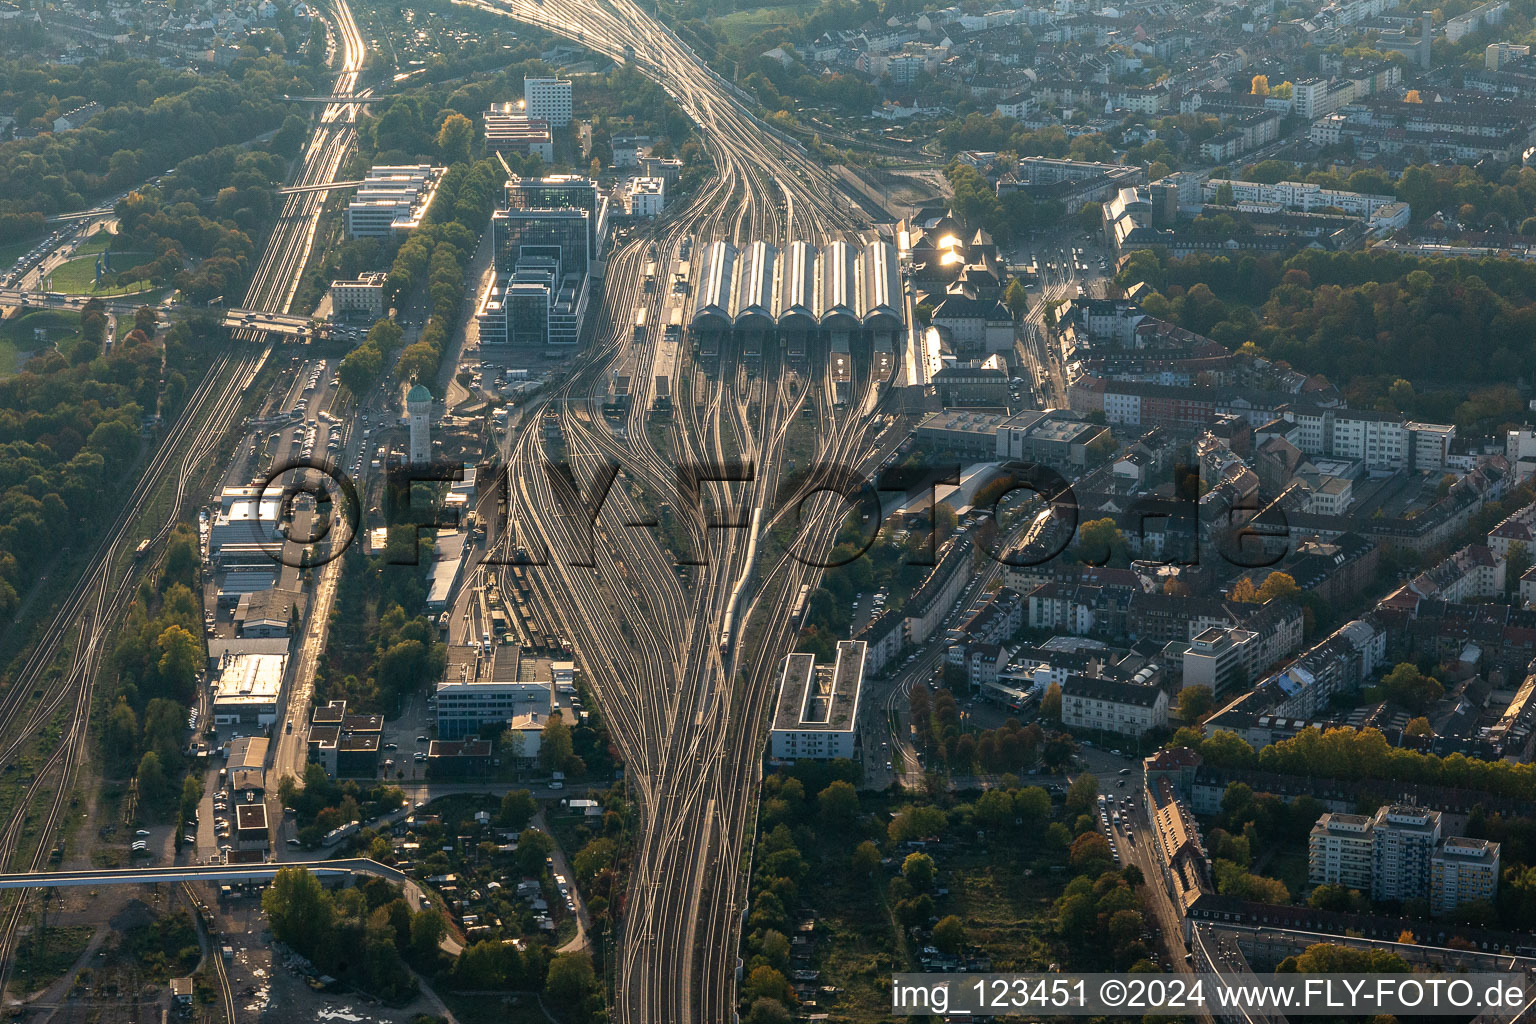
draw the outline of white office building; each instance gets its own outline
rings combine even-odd
[[[524,112],[529,119],[545,121],[552,128],[568,127],[572,118],[572,85],[569,80],[554,78],[524,78]]]
[[[631,215],[638,217],[655,217],[662,212],[665,202],[665,182],[662,177],[641,177],[631,178],[626,188],[626,200]]]
[[[448,647],[446,677],[435,689],[439,738],[454,740],[491,730],[500,731],[516,719],[536,713],[542,719],[550,714],[554,704],[554,685],[550,659],[537,657],[514,645],[485,642]]]
[[[372,168],[348,206],[346,223],[348,238],[373,237],[385,238],[404,236],[419,226],[431,206],[445,168],[423,165],[376,166]]]
[[[786,656],[770,737],[770,756],[778,760],[854,758],[856,749],[858,708],[867,650],[865,641],[839,641],[836,662],[834,666],[817,666],[814,654],[797,653]]]

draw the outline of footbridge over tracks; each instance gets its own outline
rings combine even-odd
[[[0,889],[38,888],[197,882],[233,883],[271,880],[282,868],[303,867],[319,878],[340,878],[369,875],[400,883],[414,881],[402,872],[367,857],[337,860],[270,862],[254,864],[203,864],[0,874]]]

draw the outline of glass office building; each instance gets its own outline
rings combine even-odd
[[[568,208],[521,208],[498,211],[492,217],[494,265],[498,274],[514,274],[520,261],[528,257],[546,257],[558,260],[566,274],[586,275],[591,256],[590,216],[586,211]]]

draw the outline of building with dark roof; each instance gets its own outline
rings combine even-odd
[[[1168,726],[1168,695],[1162,687],[1151,683],[1072,675],[1061,688],[1062,707],[1061,719],[1064,726],[1119,734],[1137,738],[1154,729]]]

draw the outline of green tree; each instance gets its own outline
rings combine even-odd
[[[1073,868],[1084,874],[1096,876],[1107,870],[1113,862],[1113,854],[1105,837],[1097,832],[1085,832],[1072,842],[1069,853],[1069,860]]]
[[[565,722],[562,714],[557,711],[549,716],[541,733],[538,761],[542,768],[551,771],[563,770],[573,753],[573,744],[569,727]]]
[[[526,828],[519,834],[518,847],[514,857],[519,870],[522,874],[534,877],[542,876],[546,869],[546,859],[553,851],[553,842],[547,834],[535,828]]]
[[[165,772],[159,756],[154,750],[145,752],[139,762],[136,774],[141,799],[153,804],[164,797],[167,784]]]
[[[1020,279],[1016,278],[1010,281],[1004,293],[1004,301],[1016,320],[1021,319],[1028,310],[1028,302],[1027,289]]]
[[[499,824],[505,828],[521,831],[537,812],[537,803],[527,789],[509,790],[502,798],[499,815]]]
[[[754,1000],[745,1018],[746,1024],[790,1024],[793,1018],[789,1010],[779,1000],[764,996]]]
[[[173,693],[185,701],[190,699],[194,691],[198,672],[204,661],[201,641],[185,628],[178,625],[170,625],[156,638],[160,656],[157,666],[160,677],[167,683]]]
[[[447,925],[441,912],[433,906],[413,914],[410,921],[410,947],[413,963],[426,964],[433,962],[438,956],[440,943],[447,933]]]
[[[846,826],[853,822],[858,811],[858,801],[857,792],[851,784],[844,780],[835,780],[827,785],[818,795],[818,802],[823,823],[832,827]]]
[[[436,141],[438,152],[448,164],[467,163],[470,158],[470,150],[474,135],[473,121],[461,114],[455,113],[449,115],[443,122],[439,130]]]
[[[1051,811],[1050,795],[1041,787],[1032,786],[1020,790],[1016,795],[1014,801],[1015,814],[1022,819],[1027,827],[1036,827],[1049,818]]]
[[[956,956],[965,949],[967,938],[964,924],[958,916],[948,915],[937,922],[933,929],[932,938],[934,946],[944,953]]]
[[[1091,233],[1098,232],[1103,224],[1103,207],[1101,202],[1084,202],[1077,213],[1079,227],[1085,232]]]
[[[979,823],[990,829],[1000,828],[1012,824],[1015,815],[1014,800],[1005,791],[993,789],[985,792],[978,797],[973,806],[975,819]]]
[[[1285,958],[1276,969],[1278,973],[1330,973],[1353,974],[1408,973],[1411,969],[1407,962],[1398,954],[1381,948],[1357,949],[1326,943],[1319,943],[1308,947],[1301,955]]]
[[[1097,777],[1088,772],[1082,772],[1071,782],[1066,795],[1066,808],[1073,812],[1083,812],[1094,808],[1099,789]]]
[[[1083,523],[1079,529],[1076,550],[1078,557],[1085,563],[1096,566],[1128,564],[1128,547],[1125,537],[1113,519],[1103,518]]]
[[[1183,722],[1196,723],[1204,720],[1214,707],[1214,699],[1210,688],[1203,685],[1184,686],[1178,693],[1178,715]]]
[[[1277,571],[1269,574],[1262,585],[1258,588],[1257,595],[1259,603],[1266,603],[1272,600],[1297,600],[1300,596],[1301,592],[1293,577],[1286,573]]]
[[[752,1006],[758,999],[765,998],[777,1001],[785,1005],[792,1005],[794,1001],[793,993],[785,976],[776,969],[766,966],[759,966],[749,973],[742,987],[741,994],[744,1002]]]
[[[274,937],[291,946],[304,956],[313,958],[333,936],[335,910],[331,899],[315,876],[304,867],[284,867],[279,870],[262,896],[262,906]]]
[[[879,848],[871,841],[865,839],[854,851],[851,861],[851,867],[854,872],[860,874],[871,874],[879,868],[882,859]]]
[[[932,883],[935,872],[935,867],[932,858],[925,853],[914,852],[906,857],[903,863],[902,872],[903,877],[913,889],[919,891],[927,889]]]
[[[595,991],[596,979],[591,959],[586,953],[561,953],[550,962],[545,984],[545,995],[551,998],[558,1007],[578,1007]]]
[[[1401,706],[1414,715],[1420,715],[1435,701],[1443,695],[1443,686],[1434,678],[1423,674],[1413,663],[1403,662],[1394,667],[1374,689],[1378,699],[1385,699]]]
[[[1048,685],[1046,692],[1041,699],[1040,710],[1040,717],[1046,721],[1055,722],[1059,721],[1061,716],[1061,692],[1059,684],[1053,682]]]
[[[103,734],[103,746],[110,762],[122,769],[133,763],[133,759],[137,752],[139,731],[137,717],[125,698],[120,696],[107,718]]]

